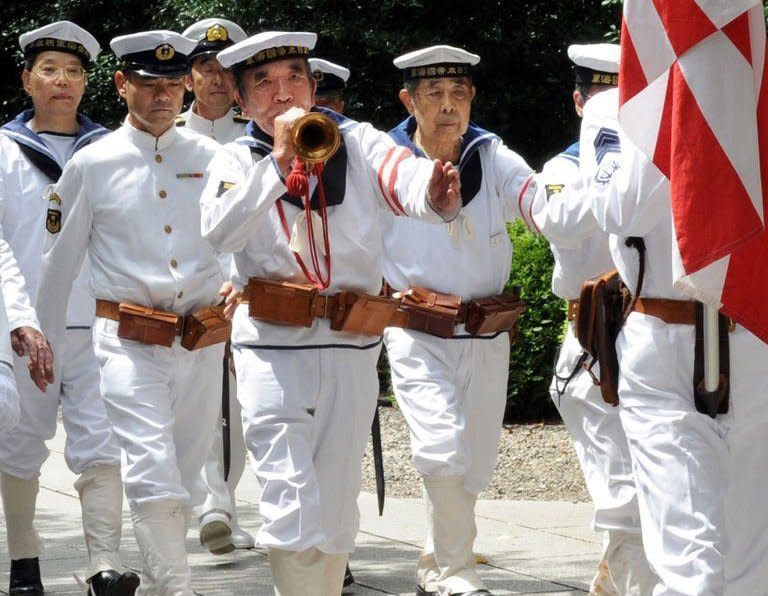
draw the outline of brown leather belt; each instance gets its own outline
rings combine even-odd
[[[96,316],[116,321],[119,321],[119,303],[101,299],[96,299]],[[182,335],[183,329],[184,317],[179,315],[176,325],[176,335]],[[147,311],[151,311],[151,308],[147,307]]]
[[[466,324],[467,314],[467,304],[463,302],[458,305],[456,320],[456,325]],[[394,293],[402,294],[402,291],[394,289],[388,283],[384,283],[381,294],[387,297],[393,297]],[[393,326],[402,326],[404,325],[399,325],[393,324]],[[406,317],[407,319],[407,313],[404,313]]]
[[[575,321],[577,317],[579,304],[579,299],[572,299],[568,301],[567,320],[571,322]]]
[[[639,312],[644,314],[658,318],[669,324],[677,324],[696,325],[696,301],[688,300],[679,300],[659,298],[638,298],[634,303],[633,311]]]
[[[332,318],[338,307],[338,294],[324,296],[326,295],[315,294],[312,300],[311,307],[311,313],[313,318]],[[250,293],[248,285],[242,291],[237,298],[238,303],[248,303],[250,300]]]

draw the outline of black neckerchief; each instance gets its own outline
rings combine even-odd
[[[50,150],[41,137],[25,125],[34,117],[34,110],[26,110],[0,128],[0,133],[5,135],[16,143],[21,151],[29,161],[33,165],[52,181],[56,182],[61,175],[63,164],[59,164],[55,154]],[[92,121],[84,115],[77,113],[77,120],[80,127],[75,139],[74,150],[75,152],[105,134],[109,132],[106,128]]]
[[[471,123],[462,138],[458,168],[460,174],[462,203],[464,207],[473,200],[479,191],[482,183],[482,166],[478,149],[498,136]],[[400,145],[407,147],[417,156],[426,157],[424,151],[412,140],[417,126],[415,118],[411,116],[389,132],[390,136]]]

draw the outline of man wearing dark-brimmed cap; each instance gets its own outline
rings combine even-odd
[[[189,55],[196,43],[170,31],[149,31],[117,37],[110,44],[121,64],[114,77],[119,96],[125,100],[128,113],[123,125],[91,148],[79,152],[69,163],[48,199],[49,213],[54,212],[61,225],[49,230],[37,305],[40,322],[58,351],[68,290],[86,251],[92,260],[90,286],[97,303],[92,342],[100,368],[103,398],[123,455],[123,478],[132,516],[134,532],[144,561],[140,594],[192,596],[185,537],[193,506],[203,502],[200,469],[211,445],[219,402],[213,398],[219,386],[224,337],[229,328],[218,323],[221,314],[211,307],[219,302],[222,274],[214,250],[199,234],[199,197],[206,179],[205,169],[218,143],[174,125],[182,104]],[[214,338],[210,330],[222,331]]]

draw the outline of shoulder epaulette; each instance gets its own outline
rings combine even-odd
[[[240,114],[236,114],[233,117],[233,121],[236,123],[243,124],[247,124],[251,121],[247,118],[246,118]]]

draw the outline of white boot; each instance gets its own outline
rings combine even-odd
[[[89,566],[86,578],[91,577],[101,571],[119,570],[121,566],[119,552],[122,524],[122,507],[123,489],[119,467],[112,465],[98,465],[86,469],[75,482],[74,486],[80,497],[84,534],[89,557]]]
[[[473,546],[477,533],[474,512],[476,495],[469,493],[464,487],[462,478],[454,475],[444,477],[424,477],[424,485],[431,504],[431,518],[432,538],[434,546],[434,558],[440,573],[435,581],[435,587],[440,594],[460,593],[475,590],[486,589],[477,572]]]
[[[335,554],[330,554],[326,555],[327,558],[325,570],[325,596],[339,596],[342,592],[345,574],[347,566],[348,557],[348,553],[339,553]]]
[[[132,514],[134,531],[144,562],[144,574],[137,595],[156,596],[194,596],[190,585],[190,569],[188,565],[185,540],[186,530],[185,509],[179,502],[164,500],[138,504],[133,507]]]
[[[417,562],[417,585],[427,592],[437,592],[437,580],[440,575],[440,570],[435,559],[434,548],[434,513],[432,504],[426,488],[423,488],[423,497],[426,513],[426,534],[424,546]]]
[[[230,493],[231,505],[231,516],[230,520],[231,526],[231,541],[236,549],[249,549],[254,548],[255,544],[253,536],[248,532],[244,530],[239,526],[235,500],[233,491]],[[229,490],[234,491],[234,487]]]
[[[39,481],[37,477],[30,479],[23,479],[3,473],[0,482],[5,515],[9,558],[13,560],[33,558],[39,557],[42,551],[39,537],[34,525],[34,521],[37,495],[39,490]]]
[[[327,591],[329,583],[326,583],[328,560],[332,555],[328,555],[316,548],[311,548],[304,551],[291,551],[272,547],[268,547],[268,556],[271,569],[276,596],[331,596]],[[343,581],[344,566],[342,564],[338,590],[332,596],[338,596],[341,592],[341,585]]]
[[[605,561],[612,580],[618,594],[622,596],[644,596],[651,593],[660,580],[650,567],[643,549],[642,537],[640,533],[633,533],[617,530],[607,531],[608,539],[608,546],[605,553]]]

